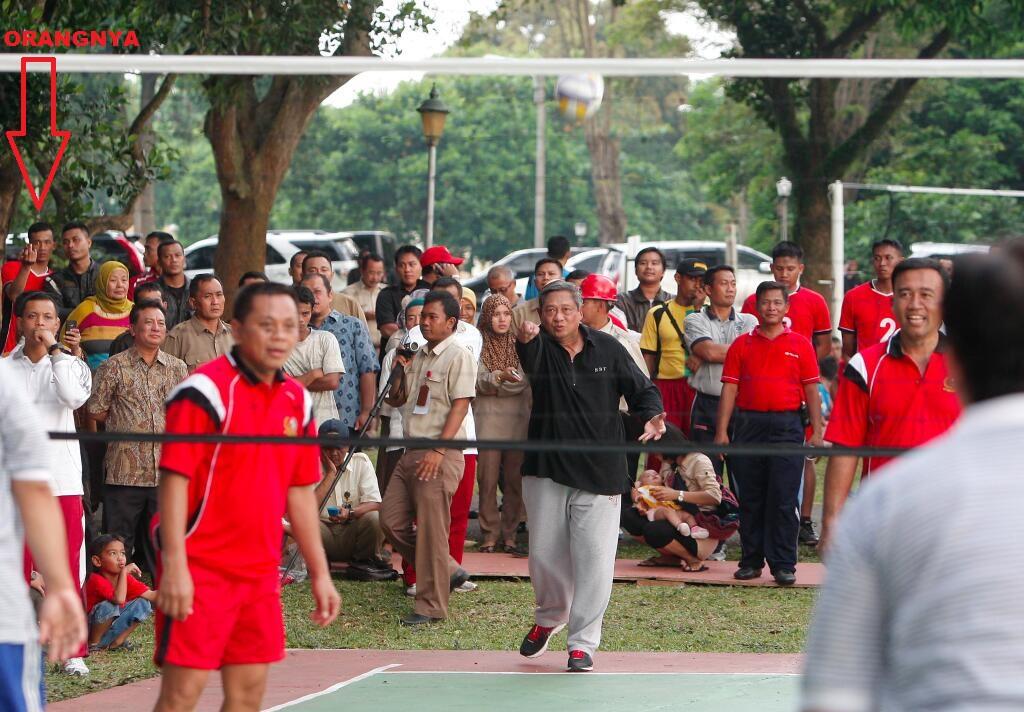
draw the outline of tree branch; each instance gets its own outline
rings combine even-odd
[[[141,134],[147,124],[162,104],[169,94],[177,78],[176,74],[166,74],[160,87],[149,102],[142,108],[139,113],[132,122],[129,128],[128,134],[137,136]]]
[[[851,19],[850,24],[833,39],[823,45],[822,57],[839,57],[844,56],[851,46],[857,42],[885,16],[886,11],[876,7],[867,12],[858,14]]]
[[[917,82],[917,77],[896,80],[883,97],[878,105],[867,118],[862,126],[828,156],[823,164],[822,174],[830,179],[841,177],[862,154],[866,147],[876,140],[896,113],[903,105]],[[944,49],[951,39],[951,31],[947,28],[942,28],[926,46],[919,51],[917,58],[922,59],[934,58]]]
[[[811,9],[804,0],[793,0],[793,4],[803,16],[810,26],[815,38],[815,43],[819,51],[826,46],[828,42],[826,26],[818,14]]]
[[[761,83],[770,100],[775,122],[777,126],[782,139],[787,163],[795,170],[806,163],[808,152],[807,140],[800,127],[795,106],[789,84],[789,80],[777,79],[762,79]]]

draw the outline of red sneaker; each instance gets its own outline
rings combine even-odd
[[[543,654],[547,649],[550,638],[564,628],[565,624],[552,627],[546,627],[535,625],[524,638],[520,648],[520,654],[528,658],[536,658]]]

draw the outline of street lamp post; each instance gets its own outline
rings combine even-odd
[[[436,159],[436,149],[443,132],[446,118],[449,110],[438,97],[437,86],[433,85],[428,98],[417,109],[421,116],[424,137],[428,146],[428,178],[427,213],[424,246],[428,248],[433,245],[433,234],[435,191]]]
[[[792,190],[792,182],[783,175],[776,183],[777,194],[779,199],[780,209],[780,236],[782,241],[788,240],[788,200]]]

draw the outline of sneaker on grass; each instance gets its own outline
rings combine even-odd
[[[90,672],[82,657],[74,657],[68,659],[63,666],[64,673],[73,676],[84,677],[88,676]]]

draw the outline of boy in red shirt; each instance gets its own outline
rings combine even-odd
[[[90,574],[85,585],[86,609],[89,615],[89,642],[91,650],[114,649],[128,649],[132,647],[128,639],[139,623],[147,619],[152,611],[152,603],[156,601],[157,593],[135,577],[142,574],[136,564],[128,564],[123,539],[118,535],[106,534],[96,538],[90,545],[90,560],[96,571]]]
[[[815,350],[808,340],[783,324],[789,308],[789,296],[785,285],[778,282],[764,282],[757,287],[756,296],[760,326],[736,339],[728,350],[721,377],[723,388],[719,405],[715,443],[724,445],[730,442],[729,425],[732,420],[732,440],[737,443],[803,443],[805,432],[800,413],[801,403],[806,401],[812,428],[810,444],[822,447],[823,424],[818,391],[819,372]],[[740,529],[743,554],[734,577],[739,580],[759,578],[766,559],[778,585],[792,585],[796,581],[795,573],[799,524],[797,506],[804,458],[799,455],[745,456],[733,455],[728,459],[740,506]]]
[[[320,481],[319,450],[315,445],[286,445],[257,442],[240,444],[171,442],[162,445],[159,509],[152,531],[161,552],[155,660],[163,669],[157,712],[194,710],[211,670],[221,669],[225,710],[259,710],[270,664],[284,658],[284,630],[278,570],[283,536],[282,518],[287,514],[292,534],[306,562],[316,607],[312,619],[322,627],[331,623],[339,613],[340,597],[330,577],[320,535],[318,509],[312,488]],[[168,396],[166,428],[167,433],[292,437],[317,435],[309,392],[281,370],[298,340],[298,307],[293,290],[280,284],[256,283],[243,288],[236,297],[232,329],[236,345],[232,352],[198,368]]]
[[[13,305],[19,295],[30,292],[41,291],[52,294],[60,305],[63,301],[60,287],[55,280],[53,271],[48,264],[55,246],[53,228],[46,222],[38,222],[31,225],[27,230],[28,244],[20,254],[18,260],[5,263],[0,271],[0,284],[2,284],[3,297],[0,301],[3,316],[0,328],[0,354],[7,355],[18,343],[17,325],[13,312]]]

